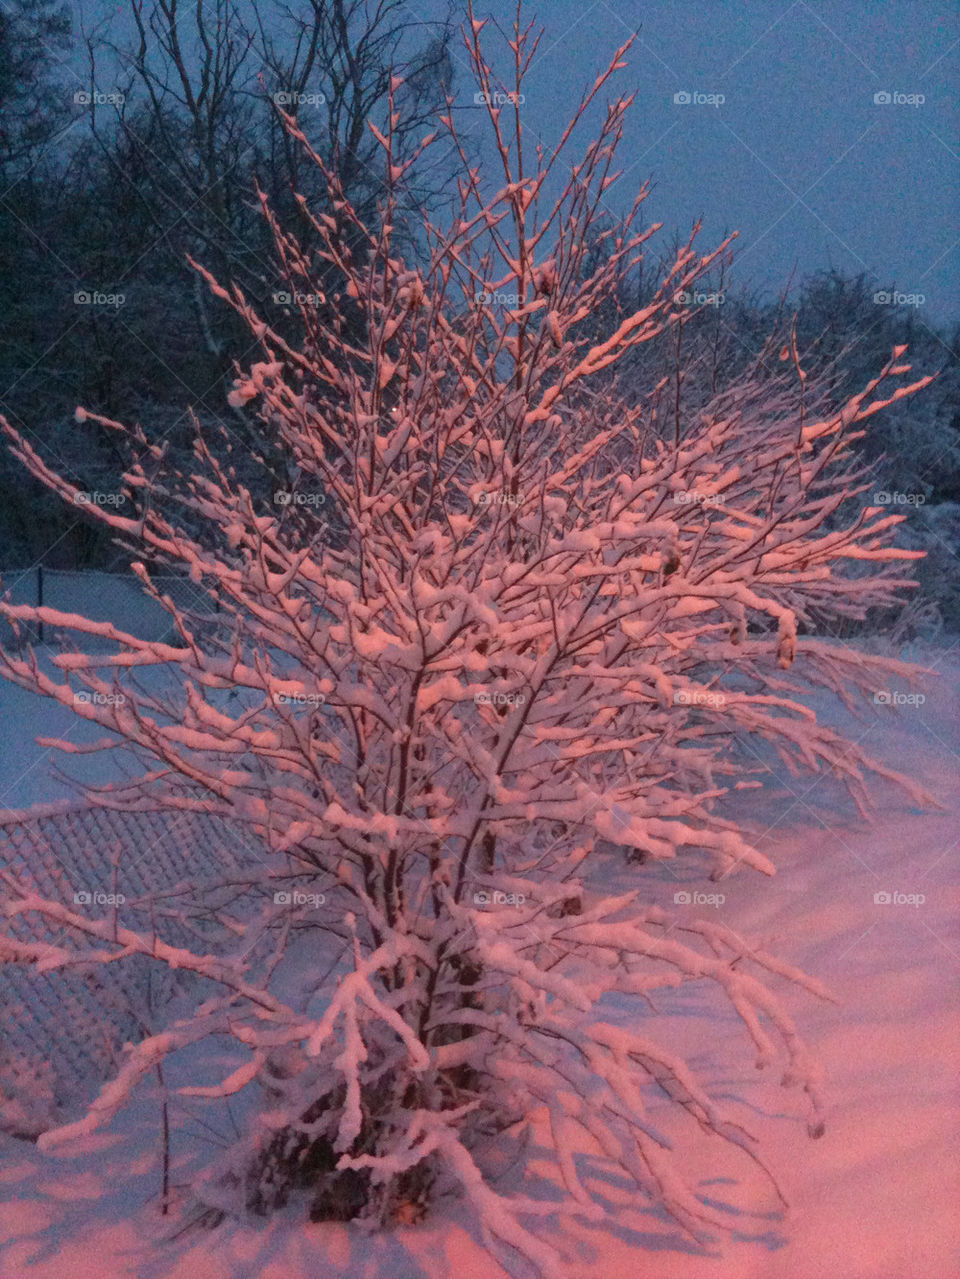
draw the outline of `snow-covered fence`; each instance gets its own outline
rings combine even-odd
[[[217,951],[219,932],[206,915],[196,887],[224,874],[225,868],[251,866],[261,859],[245,830],[207,813],[129,812],[75,805],[69,801],[16,812],[0,812],[0,873],[10,872],[37,892],[61,902],[70,911],[109,921],[116,927],[145,928],[170,945]],[[32,1136],[87,1098],[116,1066],[123,1044],[143,1038],[157,1010],[191,978],[156,964],[148,956],[135,955],[105,967],[93,964],[46,971],[11,963],[4,964],[0,988],[0,1128]],[[19,941],[59,947],[74,947],[69,928],[59,929],[41,917],[25,913],[13,917],[11,931]]]
[[[13,603],[43,606],[65,613],[81,614],[99,621],[109,621],[143,639],[166,640],[173,634],[170,615],[144,592],[142,585],[132,574],[81,570],[77,571],[50,569],[39,565],[28,569],[4,571],[0,576],[3,594],[9,593]],[[153,579],[161,593],[168,595],[180,609],[210,611],[208,596],[182,575],[156,575]],[[29,638],[40,643],[55,641],[50,627],[24,624],[22,629]],[[4,620],[0,620],[0,638],[5,644],[12,640],[11,626]]]

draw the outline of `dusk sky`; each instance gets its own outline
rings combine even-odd
[[[743,284],[779,291],[796,265],[801,274],[831,265],[845,272],[865,271],[904,293],[925,295],[918,313],[940,323],[957,316],[957,204],[956,21],[953,6],[930,3],[758,3],[747,6],[728,0],[634,3],[580,0],[551,0],[537,9],[546,31],[525,104],[529,124],[548,139],[559,129],[575,95],[605,64],[610,52],[638,26],[641,30],[620,80],[638,93],[621,148],[627,171],[610,193],[612,209],[626,207],[643,179],[651,176],[656,186],[646,206],[647,218],[686,232],[696,218],[703,216],[702,246],[714,245],[728,230],[738,229],[736,279]],[[725,97],[722,105],[675,104],[674,94],[681,91]],[[874,103],[876,92],[924,97],[923,103]],[[513,3],[487,4],[479,10],[508,22]]]
[[[907,294],[923,296],[918,315],[942,325],[957,319],[957,27],[955,7],[936,0],[848,0],[740,3],[735,0],[550,0],[524,11],[546,29],[528,84],[524,122],[547,141],[561,128],[581,91],[606,64],[611,53],[637,28],[640,34],[615,85],[637,91],[621,153],[625,176],[610,191],[610,210],[622,213],[646,177],[656,184],[644,220],[664,222],[664,238],[704,217],[703,250],[737,228],[735,284],[778,293],[796,266],[800,276],[824,267],[867,273]],[[98,28],[106,39],[122,43],[131,30],[127,6],[74,1],[75,30]],[[475,12],[494,19],[508,33],[515,10],[513,0],[482,0]],[[458,96],[467,104],[473,88],[460,39],[453,45]],[[412,0],[409,19],[429,25],[446,7],[438,0]],[[724,97],[721,105],[673,102],[677,92]],[[912,100],[875,104],[874,95],[885,92]],[[466,4],[457,0],[453,14],[466,17]]]

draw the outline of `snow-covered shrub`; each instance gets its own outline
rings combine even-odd
[[[619,98],[558,194],[550,194],[570,137],[554,153],[521,151],[522,111],[487,108],[502,173],[495,189],[464,159],[458,206],[444,225],[425,222],[422,261],[400,260],[390,234],[405,170],[380,132],[385,181],[377,227],[369,232],[327,172],[336,217],[301,206],[322,246],[309,260],[271,216],[284,278],[308,297],[329,265],[347,282],[343,294],[301,306],[302,342],[290,345],[245,300],[201,270],[213,292],[248,321],[263,354],[237,381],[232,400],[258,409],[265,434],[297,467],[290,492],[266,505],[198,438],[194,474],[162,479],[159,449],[139,430],[128,432],[140,453],[125,478],[136,511],[95,512],[136,553],[135,572],[171,613],[178,640],[164,644],[49,609],[0,605],[11,622],[36,621],[114,641],[116,653],[61,653],[52,676],[26,653],[0,656],[3,676],[72,708],[143,758],[143,776],[96,793],[97,804],[216,813],[246,824],[266,849],[260,908],[231,918],[236,949],[218,957],[164,942],[162,921],[147,933],[6,886],[5,911],[45,913],[85,942],[91,964],[138,953],[216,981],[223,993],[135,1046],[85,1118],[42,1137],[45,1148],[107,1122],[156,1063],[209,1037],[231,1042],[236,1066],[223,1081],[190,1085],[194,1097],[254,1096],[247,1142],[200,1189],[212,1208],[263,1210],[303,1193],[313,1216],[409,1221],[454,1183],[469,1196],[491,1247],[515,1247],[548,1275],[562,1273],[560,1251],[529,1223],[558,1205],[496,1189],[485,1172],[484,1148],[506,1127],[541,1110],[573,1210],[594,1219],[605,1211],[580,1177],[573,1154],[586,1141],[697,1236],[729,1222],[685,1182],[682,1163],[646,1113],[657,1092],[698,1126],[756,1157],[740,1122],[657,1037],[651,992],[704,981],[738,1014],[757,1059],[806,1093],[811,1135],[822,1131],[816,1066],[769,984],[780,978],[823,996],[818,984],[716,921],[673,919],[635,891],[603,898],[584,893],[581,871],[601,840],[639,850],[647,860],[705,853],[716,875],[774,868],[715,807],[740,770],[735,744],[749,734],[771,742],[791,768],[832,769],[865,804],[867,772],[887,773],[808,710],[798,696],[813,685],[861,697],[901,664],[832,647],[801,633],[806,614],[844,616],[896,596],[895,514],[865,505],[848,525],[826,532],[825,521],[859,482],[849,449],[877,408],[910,392],[900,349],[843,410],[821,416],[796,350],[785,349],[776,376],[748,379],[674,434],[653,430],[643,410],[597,376],[678,321],[677,292],[690,290],[716,257],[682,247],[649,303],[598,340],[576,335],[650,236],[625,226],[594,269],[582,257],[609,183],[628,101]],[[154,588],[146,562],[181,568],[219,608],[187,612]],[[16,455],[68,501],[74,490],[8,425]],[[465,34],[483,102],[499,102],[475,21]],[[637,1005],[636,1029],[616,1024],[599,1004],[612,994]],[[11,962],[64,963],[55,949],[41,956],[5,938],[0,955]],[[587,95],[570,129],[620,66],[626,45]],[[517,36],[517,102],[532,35]],[[836,573],[851,558],[868,568],[853,584]],[[169,675],[162,688],[142,678],[154,668]]]
[[[830,632],[839,637],[877,635],[892,639],[959,629],[957,597],[960,592],[960,562],[952,550],[957,544],[954,514],[960,481],[960,418],[957,413],[960,366],[956,341],[918,321],[916,307],[887,304],[898,291],[864,275],[848,276],[834,270],[809,275],[799,286],[795,311],[788,310],[785,297],[770,305],[730,286],[723,257],[687,297],[686,315],[675,326],[631,353],[616,369],[620,396],[643,401],[649,428],[668,440],[679,430],[686,436],[690,418],[713,410],[710,402],[732,391],[740,399],[742,383],[773,372],[782,346],[796,344],[809,386],[818,389],[820,417],[835,413],[880,368],[893,347],[908,344],[915,375],[935,375],[933,385],[920,397],[908,397],[889,407],[853,445],[853,454],[864,466],[863,478],[876,502],[908,517],[898,539],[905,548],[925,551],[926,558],[916,564],[917,589],[888,607],[870,608],[864,616],[830,621]],[[649,272],[638,271],[619,282],[618,305],[649,294]],[[827,519],[826,528],[842,528],[864,504],[860,487]],[[601,311],[584,321],[599,336],[604,316]],[[855,564],[847,572],[858,576]]]

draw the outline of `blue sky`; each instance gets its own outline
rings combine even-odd
[[[957,143],[956,81],[958,24],[954,7],[926,0],[922,3],[736,3],[726,0],[633,3],[580,0],[548,0],[535,11],[547,31],[528,83],[524,110],[528,126],[548,139],[555,136],[582,84],[591,82],[612,52],[637,26],[641,30],[619,82],[637,93],[622,142],[623,179],[609,191],[612,209],[625,209],[643,178],[652,178],[656,187],[646,206],[646,218],[685,232],[703,216],[702,246],[712,246],[729,230],[737,229],[735,280],[771,291],[783,288],[796,264],[800,275],[829,265],[848,272],[865,271],[905,293],[924,294],[920,316],[941,323],[958,318]],[[502,1],[477,7],[508,26],[515,6]],[[725,97],[721,105],[673,102],[677,91]],[[925,101],[874,103],[880,91]]]

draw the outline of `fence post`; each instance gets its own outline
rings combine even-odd
[[[39,563],[37,569],[37,606],[42,607],[44,603],[43,584],[43,564]],[[42,644],[44,641],[44,625],[42,619],[39,621],[38,642]]]

